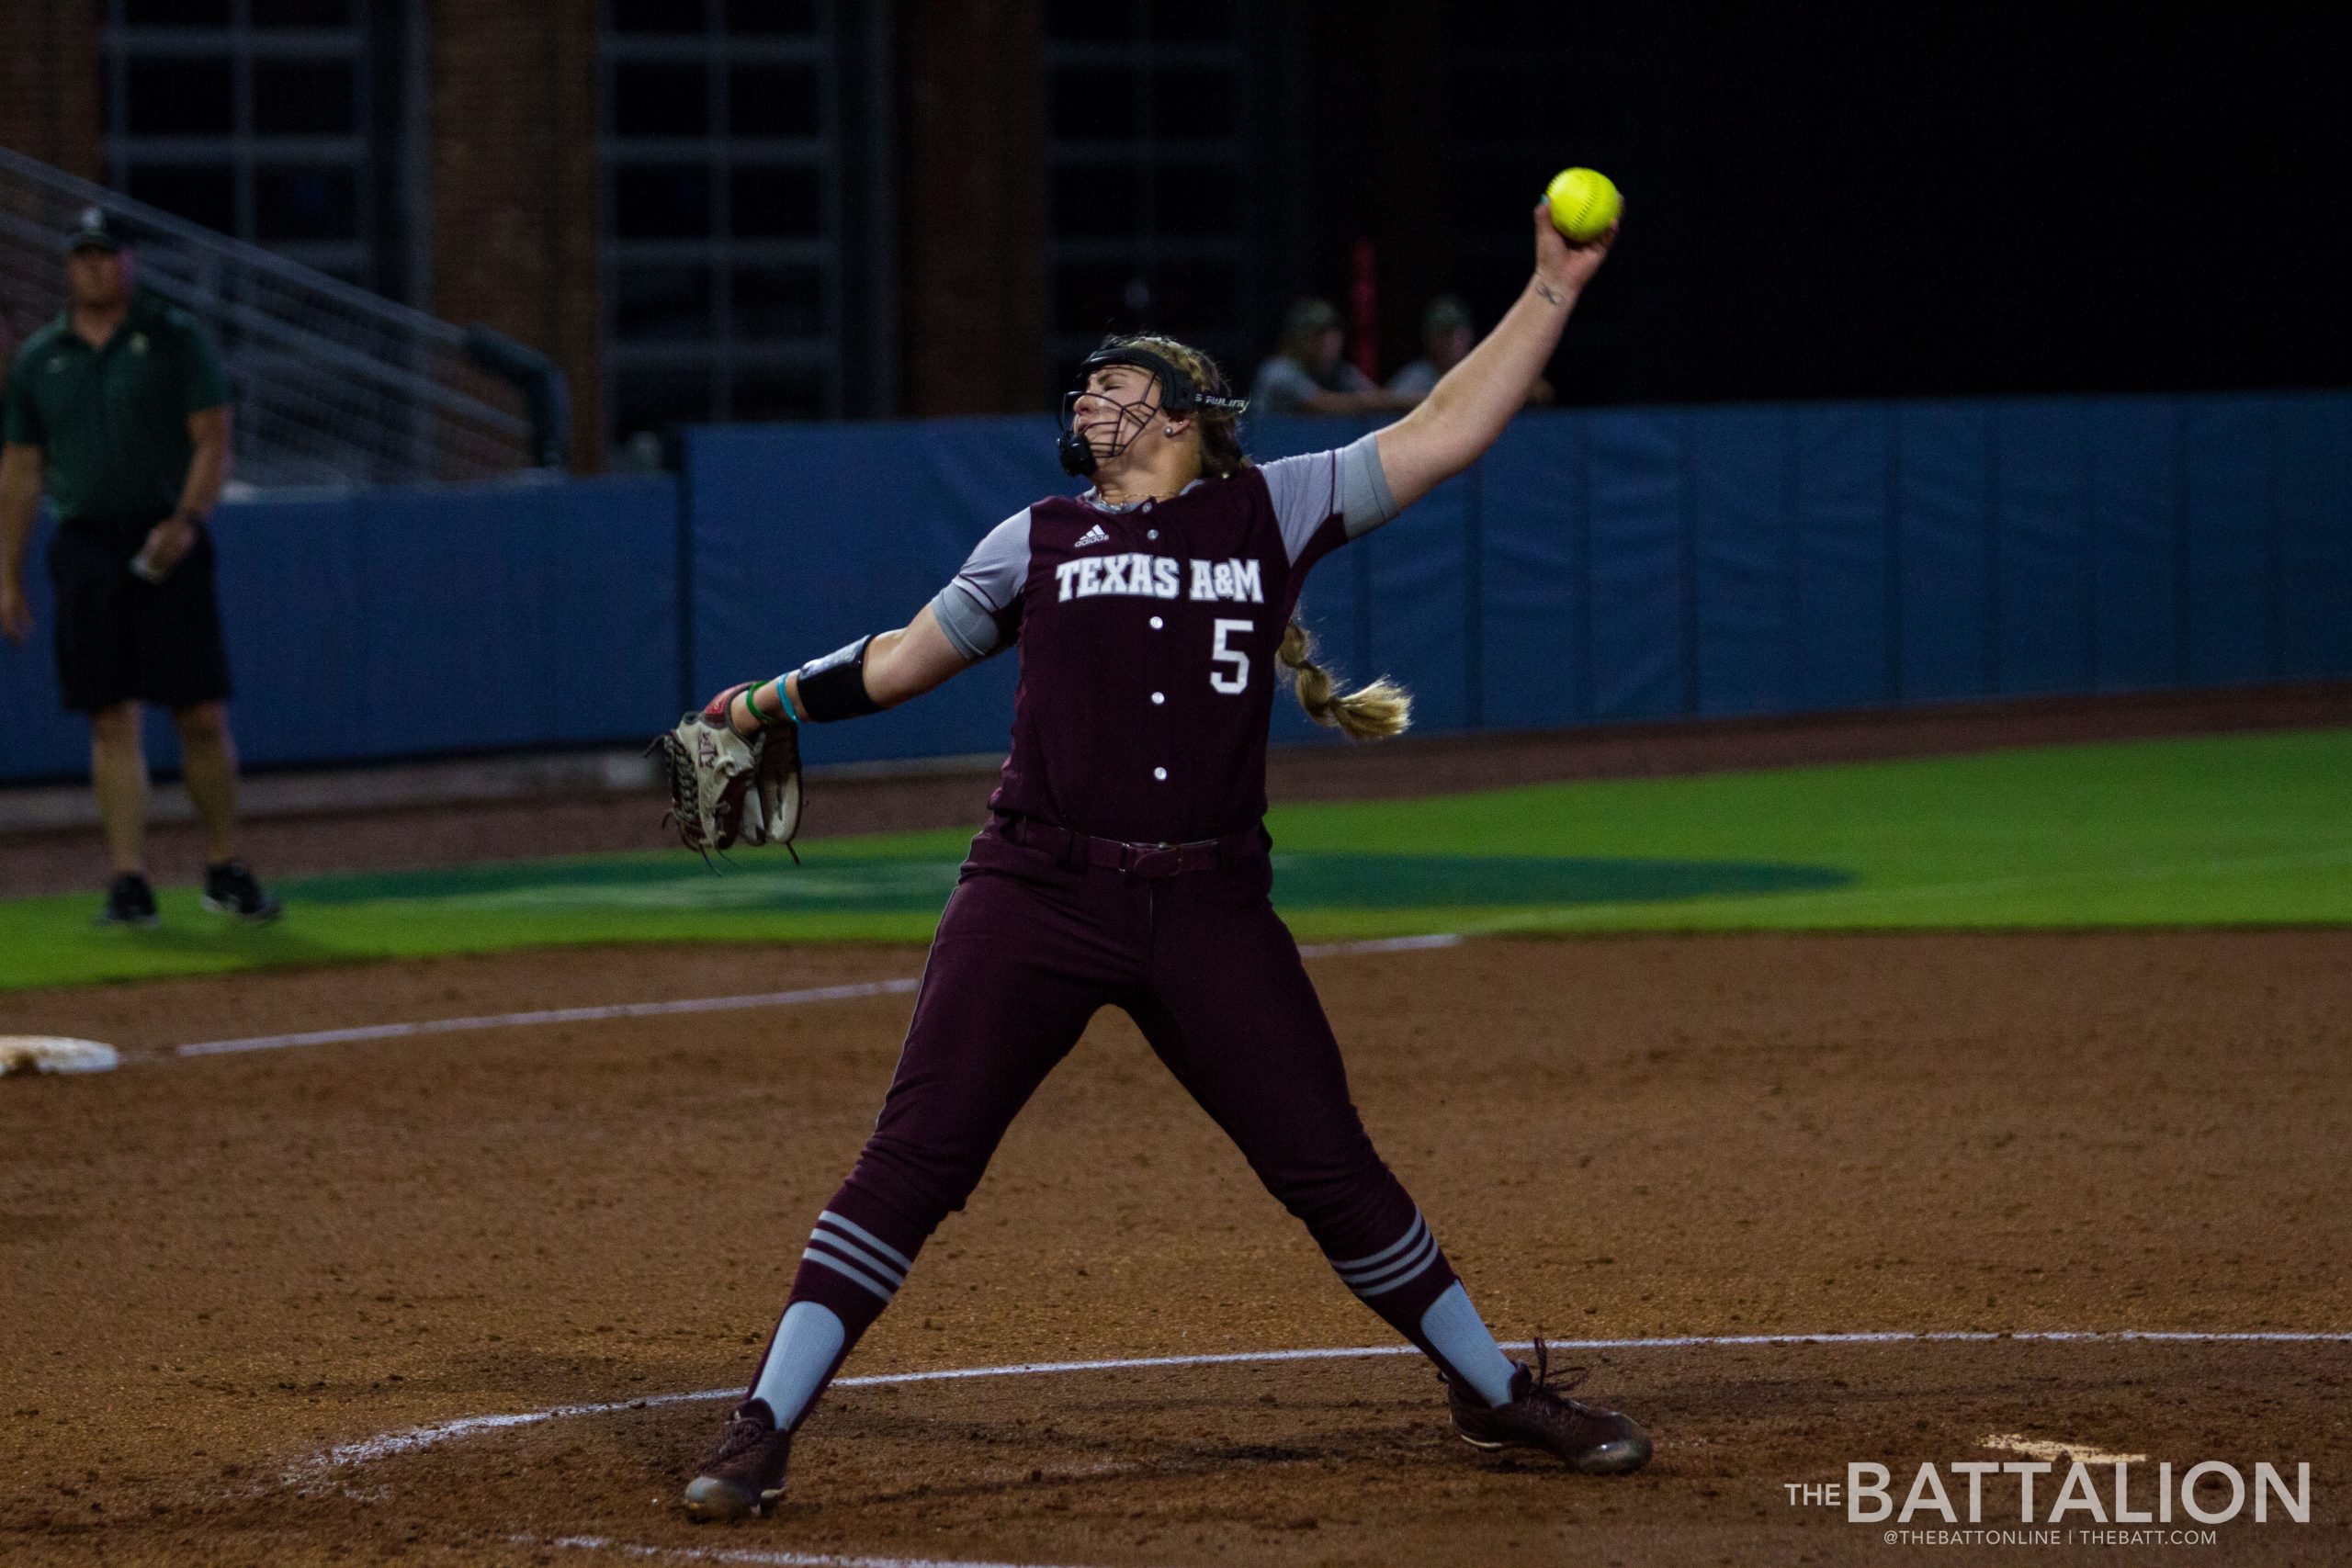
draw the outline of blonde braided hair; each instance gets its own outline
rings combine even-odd
[[[1383,739],[1402,733],[1410,724],[1411,696],[1404,686],[1385,677],[1351,691],[1335,691],[1332,675],[1313,660],[1314,638],[1295,617],[1287,625],[1276,656],[1288,673],[1298,701],[1308,716],[1318,724],[1337,729],[1352,741]]]
[[[1336,729],[1353,741],[1397,736],[1410,726],[1411,696],[1404,686],[1385,677],[1351,692],[1337,689],[1332,674],[1314,660],[1315,641],[1305,626],[1294,617],[1287,625],[1277,651],[1278,662],[1307,716],[1319,725]],[[1191,415],[1198,435],[1203,475],[1219,479],[1234,478],[1251,464],[1239,441],[1234,412],[1201,408]],[[1186,374],[1202,389],[1220,393],[1227,384],[1215,361],[1202,351],[1170,338],[1152,333],[1107,339],[1104,346],[1136,348],[1159,355]]]

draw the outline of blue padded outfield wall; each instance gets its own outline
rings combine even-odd
[[[234,683],[233,727],[247,766],[334,762],[612,740],[676,719],[678,487],[666,478],[363,491],[321,499],[257,500],[223,505],[213,525]],[[47,635],[51,623],[43,525],[27,575],[40,628],[26,649],[0,643],[0,778],[50,777],[86,773],[87,728],[59,711]],[[176,760],[168,722],[149,716],[150,756],[160,763]]]
[[[1352,680],[1386,671],[1413,687],[1423,730],[1510,728],[1845,709],[1981,698],[2352,677],[2352,393],[2301,393],[1525,413],[1476,468],[1316,570],[1303,605],[1329,660]],[[245,757],[263,767],[637,739],[709,691],[903,622],[948,580],[984,532],[1038,496],[1072,488],[1053,461],[1049,420],[1012,418],[907,423],[714,427],[691,433],[684,476],[246,502],[224,507],[216,525]],[[823,731],[808,749],[817,762],[986,752],[1005,744],[1015,663],[1006,657],[904,710]],[[57,710],[46,643],[0,649],[0,780],[73,775],[85,768],[85,731]],[[1244,432],[1261,458],[1340,445],[1371,426],[1356,421],[1261,421]],[[1276,704],[1278,740],[1321,736],[1287,700]],[[47,582],[37,558],[28,575],[45,626]]]
[[[2352,675],[2352,395],[2334,393],[1542,412],[1521,415],[1477,467],[1317,569],[1304,595],[1305,619],[1348,678],[1391,673],[1412,686],[1420,728],[1439,731],[1804,712],[2033,694],[2096,693]],[[905,619],[944,582],[985,531],[1040,495],[1070,489],[1051,457],[1052,424],[1042,418],[888,425],[710,428],[690,440],[686,482],[693,532],[693,689],[715,688]],[[1008,657],[909,709],[824,732],[809,754],[832,761],[984,751],[1005,743],[1013,670]],[[1256,421],[1244,433],[1261,459],[1339,445],[1374,426],[1358,421]],[[1275,705],[1278,740],[1322,735],[1285,700]]]

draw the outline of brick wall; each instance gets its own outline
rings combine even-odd
[[[1042,17],[1038,0],[905,0],[899,36],[899,153],[902,213],[899,238],[903,309],[903,412],[917,417],[1035,410],[1046,355],[1043,159]]]
[[[99,105],[98,0],[19,0],[5,9],[6,39],[0,49],[0,144],[91,180],[102,176],[102,131]]]
[[[102,145],[99,113],[96,0],[19,0],[0,13],[7,27],[0,40],[0,146],[93,180],[101,173]],[[21,287],[0,296],[0,367],[13,361],[17,344],[56,310],[64,291],[63,263],[44,258],[33,265],[53,268],[34,287]],[[60,214],[52,205],[32,192],[0,186],[0,203],[45,228],[56,228]]]
[[[583,0],[537,0],[530,4],[485,4],[479,0],[433,0],[431,18],[432,312],[461,324],[484,323],[556,358],[571,383],[575,468],[590,471],[604,466],[600,291],[596,254],[598,222],[596,7]]]

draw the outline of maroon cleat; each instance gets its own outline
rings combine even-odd
[[[1581,1374],[1562,1380],[1550,1370],[1548,1348],[1539,1337],[1535,1342],[1536,1364],[1532,1370],[1521,1362],[1513,1377],[1508,1404],[1487,1407],[1475,1392],[1449,1383],[1449,1400],[1453,1422],[1463,1439],[1485,1450],[1517,1445],[1544,1450],[1580,1473],[1597,1475],[1628,1474],[1645,1464],[1653,1453],[1649,1437],[1639,1426],[1623,1415],[1566,1398],[1561,1390],[1575,1386]]]
[[[721,1438],[684,1493],[684,1506],[689,1517],[701,1522],[730,1522],[755,1516],[781,1500],[791,1434],[777,1430],[767,1402],[753,1397],[736,1408]]]

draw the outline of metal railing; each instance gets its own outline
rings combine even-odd
[[[11,356],[24,338],[63,308],[66,288],[60,243],[92,207],[137,245],[140,282],[204,321],[220,344],[234,396],[235,479],[254,488],[336,487],[479,479],[561,464],[561,434],[535,427],[521,389],[474,362],[464,329],[254,246],[212,231],[6,149],[0,149],[0,352]]]

